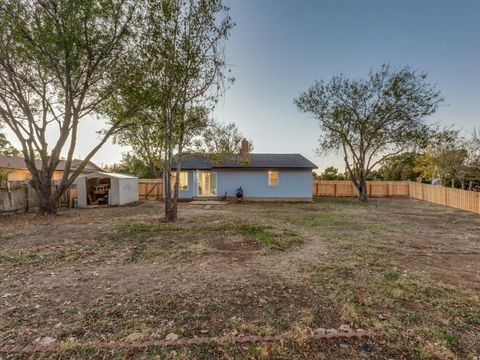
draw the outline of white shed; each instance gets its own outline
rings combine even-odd
[[[139,200],[138,189],[138,178],[134,176],[116,173],[98,172],[78,177],[74,183],[77,188],[77,199],[79,207],[95,204],[122,205],[128,204]]]

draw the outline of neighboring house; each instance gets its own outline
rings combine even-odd
[[[7,181],[23,181],[31,179],[31,175],[22,157],[0,155],[0,172],[7,174]],[[103,170],[100,167],[90,161],[80,174],[84,175]],[[53,174],[53,180],[57,180],[62,177],[65,166],[65,161],[61,160]],[[71,171],[73,171],[78,168],[82,161],[74,159],[76,160],[72,160]],[[36,165],[39,170],[41,167],[41,160],[36,160]]]
[[[190,156],[180,163],[179,198],[186,199],[221,197],[226,193],[228,197],[235,197],[235,193],[238,188],[242,187],[245,199],[262,200],[285,200],[312,201],[312,170],[318,167],[300,154],[248,154],[248,143],[245,139],[242,143],[242,150],[239,154],[227,157],[221,161],[215,162],[201,156]],[[176,165],[174,164],[172,171],[172,183],[174,185]]]

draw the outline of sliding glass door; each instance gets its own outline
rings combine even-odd
[[[197,179],[198,179],[198,196],[217,196],[217,173],[208,171],[199,171]]]

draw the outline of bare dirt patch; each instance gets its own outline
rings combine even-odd
[[[150,349],[136,355],[144,357],[152,355],[186,358],[236,357],[311,358],[465,358],[480,353],[480,218],[476,215],[418,201],[401,199],[373,200],[364,205],[349,199],[320,199],[310,204],[265,203],[203,207],[181,203],[179,222],[170,225],[162,221],[163,206],[154,202],[125,207],[61,211],[56,217],[25,215],[0,217],[0,345],[31,344],[49,337],[66,348],[56,356],[87,358],[106,354],[84,345],[90,341],[136,341],[144,339],[162,339],[172,332],[180,337],[240,335],[269,335],[349,324],[353,327],[389,331],[389,340],[332,342],[321,345],[308,342],[292,342],[274,345],[219,345],[170,350]],[[119,357],[133,356],[130,351],[118,352]]]

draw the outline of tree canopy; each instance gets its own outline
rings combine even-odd
[[[306,91],[293,101],[300,111],[311,115],[319,122],[321,133],[319,144],[319,152],[337,151],[342,153],[349,176],[357,189],[361,200],[367,200],[365,180],[374,167],[389,157],[414,149],[427,142],[430,128],[424,119],[436,111],[442,99],[440,92],[427,82],[427,74],[407,67],[395,71],[388,65],[383,65],[380,70],[370,73],[367,79],[349,79],[342,75],[334,76],[329,82],[317,81]]]
[[[28,169],[32,175],[32,184],[38,195],[40,213],[55,213],[57,199],[73,182],[96,152],[119,127],[119,122],[112,122],[101,135],[97,145],[92,148],[83,161],[75,170],[70,169],[76,147],[79,124],[85,117],[105,114],[105,103],[114,95],[120,82],[125,81],[120,71],[123,60],[133,49],[131,26],[136,2],[124,0],[5,0],[0,3],[0,121],[13,132],[21,145],[21,150]],[[56,187],[52,188],[52,176],[64,151],[65,154],[65,172]],[[57,134],[54,141],[47,141],[47,134]],[[41,160],[42,166],[38,169],[35,163],[35,156]]]
[[[235,123],[231,123],[223,124],[213,120],[201,133],[195,140],[193,144],[195,151],[207,154],[221,154],[222,156],[240,153],[241,143],[244,138],[244,136]],[[253,151],[253,142],[249,139],[249,151]]]
[[[0,133],[0,155],[14,156],[18,156],[20,155],[20,151],[11,145],[11,144],[3,133]]]
[[[158,149],[162,149],[162,163],[165,174],[165,218],[170,221],[175,221],[177,214],[178,186],[180,166],[177,166],[177,174],[173,193],[171,183],[171,168],[174,160],[181,160],[185,150],[192,139],[200,133],[206,126],[208,115],[215,106],[219,97],[231,79],[224,52],[224,41],[230,36],[230,31],[234,25],[229,15],[229,8],[223,4],[221,0],[147,0],[142,20],[138,42],[138,57],[132,64],[133,72],[140,74],[143,78],[142,82],[128,83],[121,92],[122,96],[116,99],[115,109],[120,118],[126,117],[123,109],[128,108],[133,103],[139,105],[145,121],[142,126],[154,126],[159,135],[153,139]]]
[[[338,168],[335,168],[334,166],[330,166],[326,168],[325,169],[320,175],[319,178],[323,180],[343,180],[345,179],[344,175],[338,172]]]
[[[470,189],[474,182],[480,182],[480,141],[475,129],[470,136],[462,135],[459,130],[448,129],[439,132],[431,138],[429,144],[417,158],[415,162],[414,170],[418,172],[423,180],[429,182],[434,179],[439,179],[442,185],[455,187],[457,184],[462,188],[466,188],[466,184]]]

